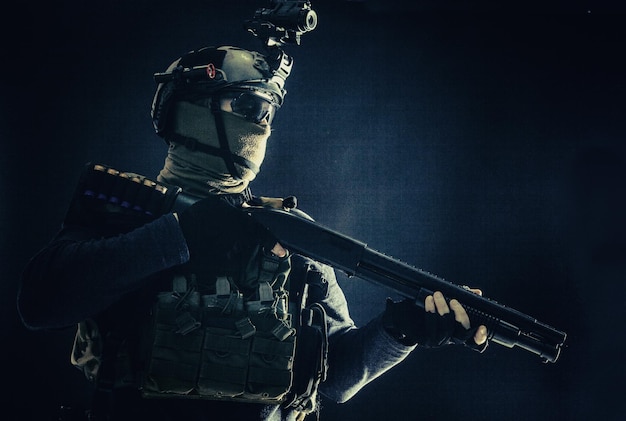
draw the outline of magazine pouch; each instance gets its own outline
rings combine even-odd
[[[201,296],[191,288],[183,294],[175,292],[161,293],[155,305],[153,331],[146,372],[142,387],[144,397],[184,397],[200,399],[214,399],[269,403],[281,403],[292,385],[295,344],[295,331],[287,314],[277,311],[286,300],[266,282],[259,285],[259,300],[245,302],[241,294],[230,283],[227,278],[218,278],[216,282],[216,294]]]

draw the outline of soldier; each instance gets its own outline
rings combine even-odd
[[[301,213],[293,199],[270,199],[253,195],[249,187],[264,160],[272,119],[283,102],[285,81],[291,72],[291,59],[284,54],[274,57],[230,46],[200,48],[184,55],[156,77],[158,85],[152,108],[154,128],[169,146],[164,166],[155,181],[135,173],[117,171],[104,165],[88,165],[59,234],[29,262],[22,279],[18,305],[24,324],[33,329],[51,329],[79,324],[71,359],[95,385],[96,394],[86,416],[93,420],[222,420],[227,419],[296,420],[318,410],[318,392],[337,402],[346,402],[368,383],[402,361],[417,346],[436,347],[448,344],[456,328],[465,331],[469,346],[484,349],[488,342],[485,326],[472,326],[466,312],[456,300],[448,301],[438,292],[426,298],[423,310],[409,301],[388,302],[384,312],[362,327],[355,326],[332,268],[290,252],[240,209],[251,206],[272,206]]]

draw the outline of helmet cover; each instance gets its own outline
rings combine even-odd
[[[269,58],[257,52],[229,46],[207,47],[189,52],[173,62],[164,73],[155,73],[155,80],[159,83],[152,104],[151,115],[154,127],[158,135],[163,136],[167,129],[169,112],[173,103],[179,100],[192,100],[215,95],[223,91],[253,91],[262,95],[278,107],[282,104],[285,94],[284,83],[290,72],[292,63],[290,57],[280,51],[277,57]]]

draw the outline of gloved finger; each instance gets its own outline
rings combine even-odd
[[[427,347],[438,347],[447,344],[453,334],[455,327],[455,323],[453,315],[449,312],[442,315],[435,313],[425,313],[424,324],[424,334],[419,343]]]
[[[456,298],[449,301],[449,306],[454,314],[455,320],[459,323],[466,329],[470,329],[471,326],[469,317],[466,311]]]
[[[260,244],[266,252],[268,251],[272,251],[276,248],[277,252],[281,250],[275,247],[278,245],[284,250],[279,244],[278,239],[268,230],[255,221],[250,218],[250,220],[253,224],[253,228],[249,231],[255,233],[249,237],[256,243]],[[275,253],[277,256],[279,254]]]
[[[271,250],[271,253],[278,257],[283,257],[287,255],[287,251],[283,248],[281,244],[277,242]]]
[[[435,307],[436,307],[438,313],[442,316],[446,314],[450,313],[450,310],[447,303],[445,298],[441,292],[437,291],[433,293],[433,295]]]

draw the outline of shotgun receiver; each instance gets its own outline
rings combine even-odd
[[[424,298],[436,291],[441,291],[447,299],[456,299],[463,305],[474,325],[485,325],[488,330],[488,341],[510,348],[516,346],[538,355],[545,362],[556,362],[566,338],[566,333],[555,329],[523,313],[476,294],[463,287],[450,282],[369,248],[363,243],[326,227],[302,216],[306,215],[294,209],[290,212],[281,210],[265,208],[248,208],[244,210],[255,220],[264,226],[284,246],[292,252],[306,256],[343,272],[350,277],[354,276],[389,288],[404,296],[415,300],[415,304],[423,307]]]

